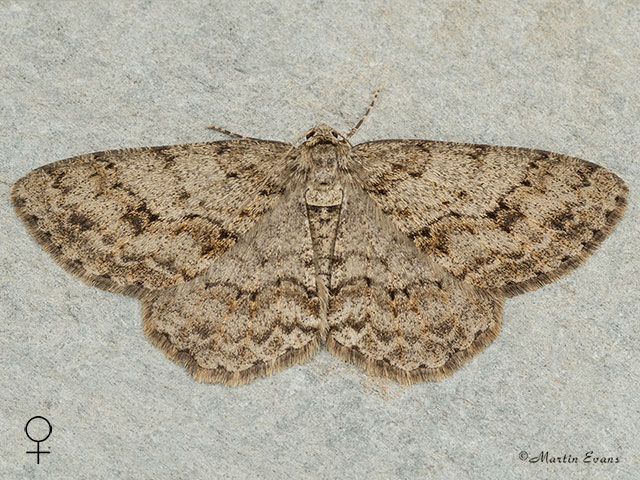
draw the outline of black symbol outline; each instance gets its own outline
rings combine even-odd
[[[29,419],[25,425],[25,428],[24,428],[26,436],[32,441],[36,442],[37,446],[36,451],[27,451],[26,454],[36,454],[37,464],[39,464],[39,460],[40,454],[47,454],[51,452],[49,451],[40,450],[40,443],[48,439],[52,432],[52,427],[49,421],[45,417],[37,415]],[[45,421],[49,427],[49,431],[43,439],[37,440],[31,437],[28,432],[28,426],[32,420],[36,419],[41,419]]]

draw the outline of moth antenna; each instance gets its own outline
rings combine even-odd
[[[212,125],[206,127],[209,129],[211,129],[219,132],[225,135],[226,135],[244,140],[262,140],[262,139],[240,135],[220,127]]]
[[[356,124],[348,133],[345,138],[347,139],[354,135],[358,130],[365,120],[373,108],[380,93],[382,89],[382,85],[380,85],[376,91],[374,95],[373,99],[367,110],[360,120]]]

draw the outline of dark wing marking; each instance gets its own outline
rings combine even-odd
[[[563,155],[533,149],[414,140],[386,140],[356,145],[354,152],[364,164],[360,179],[365,190],[382,210],[421,250],[427,253],[456,277],[478,286],[511,295],[541,286],[574,268],[586,259],[612,230],[625,208],[627,188],[621,179],[611,172],[592,163]]]
[[[213,262],[207,270],[191,281],[151,293],[143,299],[143,314],[144,330],[154,344],[162,348],[167,356],[184,365],[196,379],[235,385],[248,382],[257,376],[266,375],[309,357],[318,347],[323,326],[320,313],[321,305],[316,293],[313,252],[302,190],[287,195],[269,212],[235,245]]]
[[[451,373],[485,347],[499,333],[502,307],[501,299],[457,280],[415,247],[390,221],[381,214],[371,199],[363,192],[347,190],[342,208],[340,225],[336,241],[331,284],[328,317],[329,330],[327,344],[330,351],[361,366],[371,373],[389,376],[403,383],[409,383],[440,378]]]
[[[83,155],[56,162],[34,170],[15,183],[10,196],[17,212],[37,240],[62,266],[88,283],[114,292],[140,295],[147,291],[189,280],[205,269],[211,260],[230,248],[280,196],[285,165],[283,157],[291,146],[283,143],[247,140],[114,150]]]

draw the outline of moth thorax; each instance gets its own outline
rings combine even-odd
[[[337,206],[341,205],[343,197],[343,191],[340,185],[337,184],[332,186],[332,188],[322,189],[317,189],[310,187],[305,194],[305,200],[308,207],[314,206],[315,207],[322,207]]]
[[[318,144],[310,148],[309,152],[311,159],[309,177],[309,186],[315,189],[320,190],[330,189],[338,180],[339,163],[341,163],[342,149],[338,145],[327,143],[325,144]]]

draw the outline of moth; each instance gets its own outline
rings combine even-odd
[[[60,265],[89,284],[143,301],[143,328],[150,341],[199,380],[238,385],[308,359],[324,343],[330,352],[371,372],[407,383],[440,379],[452,373],[499,335],[503,299],[547,284],[582,263],[607,236],[623,213],[627,188],[619,177],[598,165],[569,156],[534,149],[406,139],[374,141],[353,145],[351,139],[374,106],[379,89],[365,114],[346,135],[325,124],[314,126],[292,144],[245,137],[211,126],[236,138],[224,141],[103,151],[73,157],[35,169],[13,185],[10,199],[27,229]]]

